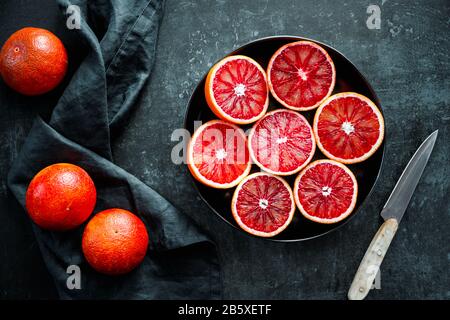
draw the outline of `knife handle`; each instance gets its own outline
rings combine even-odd
[[[366,252],[359,266],[348,293],[348,299],[353,300],[361,300],[366,297],[380,268],[382,262],[392,240],[398,228],[398,223],[396,219],[388,219],[383,224],[375,235]]]

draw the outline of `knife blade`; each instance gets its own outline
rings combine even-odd
[[[385,221],[376,234],[370,244],[361,262],[348,292],[348,298],[351,300],[361,300],[366,297],[378,272],[382,262],[391,242],[394,237],[400,222],[406,210],[417,185],[428,161],[436,141],[438,133],[438,129],[426,138],[414,154],[407,165],[399,179],[381,212],[381,216]]]
[[[420,179],[428,161],[434,146],[438,134],[438,130],[436,130],[426,138],[416,151],[410,160],[396,184],[381,212],[381,216],[385,220],[393,218],[400,222],[407,208],[416,187]]]

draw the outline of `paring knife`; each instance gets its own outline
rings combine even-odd
[[[416,187],[427,163],[434,146],[437,137],[438,131],[437,129],[425,139],[410,160],[399,179],[381,212],[381,216],[385,221],[374,237],[367,250],[361,262],[348,293],[349,300],[361,300],[365,298],[369,291],[382,263],[383,259],[396,232]]]

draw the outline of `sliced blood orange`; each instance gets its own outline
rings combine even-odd
[[[308,41],[299,41],[291,43],[285,45],[275,52],[268,64],[267,75],[269,88],[273,96],[284,106],[290,109],[301,111],[310,110],[319,106],[321,102],[331,95],[335,85],[336,73],[334,63],[328,54],[322,47],[315,43]]]
[[[251,157],[258,166],[265,171],[273,174],[282,175],[290,175],[299,171],[310,162],[314,154],[316,145],[311,126],[303,116],[294,111],[283,109],[278,109],[268,113],[259,121],[254,125],[249,135],[249,149]]]
[[[233,216],[240,227],[249,233],[257,236],[266,237],[272,237],[283,231],[291,223],[295,209],[295,205],[291,188],[282,178],[269,174],[260,172],[252,174],[247,177],[239,184],[234,193],[232,200],[232,210]]]
[[[353,173],[344,165],[338,162],[331,160],[317,160],[310,164],[303,170],[299,174],[294,183],[294,196],[297,206],[301,212],[306,218],[316,222],[327,224],[339,222],[348,216],[353,210],[356,203],[358,188],[356,179]]]
[[[246,137],[244,131],[237,126],[221,120],[213,120],[204,124],[197,129],[193,135],[189,144],[187,156],[188,166],[192,174],[196,179],[204,184],[214,188],[230,188],[237,185],[250,172],[251,166]]]
[[[373,102],[365,96],[352,92],[345,92],[333,95],[323,102],[316,112],[313,125],[316,141],[321,151],[329,158],[340,162],[349,164],[360,162],[365,160],[375,153],[381,144],[384,136],[384,122],[382,114]]]
[[[269,101],[267,82],[265,72],[257,62],[248,57],[240,55],[226,57],[222,60],[212,67],[207,76],[205,84],[205,95],[207,103],[216,116],[222,119],[238,124],[246,124],[251,123],[261,118],[267,110]]]

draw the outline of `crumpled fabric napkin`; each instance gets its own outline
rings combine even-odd
[[[77,5],[82,12],[81,28],[76,31],[89,48],[89,53],[71,80],[54,110],[48,123],[39,117],[35,122],[23,146],[8,175],[8,186],[24,208],[26,189],[33,176],[43,168],[53,163],[68,162],[81,166],[90,174],[95,183],[98,195],[95,213],[108,208],[117,207],[127,209],[138,215],[146,224],[150,240],[148,252],[142,264],[131,273],[121,276],[108,276],[97,273],[88,265],[81,252],[81,237],[85,225],[69,232],[54,232],[43,230],[33,223],[33,228],[43,256],[61,298],[68,299],[221,299],[221,284],[219,263],[215,246],[195,225],[189,218],[181,213],[160,195],[135,177],[114,164],[111,149],[110,137],[112,132],[127,120],[126,116],[136,105],[138,97],[150,74],[154,60],[158,30],[163,11],[164,1],[156,0],[100,0],[96,1],[80,0],[58,0],[64,14],[69,5]],[[69,265],[78,265],[81,271],[81,289],[69,289],[66,284],[68,276],[67,269]]]

